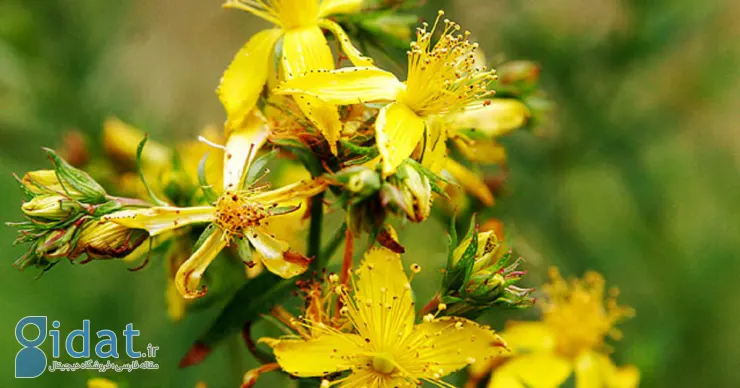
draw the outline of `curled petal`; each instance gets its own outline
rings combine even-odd
[[[240,190],[250,165],[259,150],[265,142],[269,134],[269,128],[265,119],[258,111],[252,111],[241,125],[235,128],[231,128],[227,134],[226,149],[224,155],[224,190]]]
[[[401,91],[405,90],[405,85],[398,80],[392,73],[373,67],[353,67],[331,71],[313,72],[285,81],[273,91],[278,94],[312,96],[334,104],[343,105],[372,102],[383,102],[394,101]]]
[[[264,204],[268,204],[289,202],[297,199],[311,197],[325,190],[329,183],[326,179],[318,178],[317,179],[306,181],[302,181],[287,185],[274,190],[266,191],[268,192],[257,193],[250,197],[250,200],[260,202]]]
[[[268,234],[260,228],[253,228],[245,233],[245,235],[254,248],[262,262],[269,271],[283,278],[290,278],[302,274],[308,267],[310,260],[301,255],[290,250],[289,244],[273,237]]]
[[[192,299],[200,297],[206,294],[207,288],[203,285],[201,289],[198,289],[203,274],[210,264],[226,245],[226,241],[223,237],[221,230],[217,229],[211,233],[197,250],[193,253],[191,257],[180,266],[175,277],[175,282],[177,289],[184,298],[188,299]]]
[[[280,367],[286,372],[295,376],[303,377],[322,376],[329,373],[340,372],[352,368],[359,361],[355,356],[362,351],[362,340],[358,335],[341,333],[331,333],[307,340],[289,339],[279,339],[263,338],[258,341],[264,343],[272,348]]]
[[[529,109],[520,100],[505,98],[499,98],[485,101],[477,101],[465,109],[449,117],[450,122],[454,128],[464,129],[473,128],[481,131],[489,137],[494,137],[503,135],[523,126],[527,121],[530,115]]]
[[[319,12],[319,17],[324,17],[335,14],[344,14],[357,13],[361,11],[363,0],[323,0],[320,5]]]
[[[393,103],[380,110],[375,124],[376,128],[376,143],[383,160],[383,175],[386,176],[392,175],[400,164],[410,156],[423,136],[425,126],[425,122],[405,105],[398,103]]]
[[[215,214],[214,208],[209,206],[183,208],[173,207],[156,207],[121,211],[115,212],[103,217],[103,219],[133,229],[143,229],[149,232],[150,236],[155,236],[164,232],[179,228],[196,223],[205,223],[213,221]]]
[[[454,178],[456,182],[479,199],[485,206],[492,206],[494,203],[494,196],[483,180],[471,170],[457,162],[451,159],[448,159],[445,166],[445,170]]]
[[[267,79],[274,45],[282,33],[282,29],[268,29],[255,34],[237,53],[222,77],[217,93],[227,113],[227,127],[239,127],[240,123],[254,107]]]
[[[347,56],[354,66],[361,67],[369,67],[373,66],[373,60],[369,57],[363,55],[352,43],[349,37],[345,32],[340,25],[328,19],[323,19],[319,21],[319,26],[332,32],[341,46],[343,52]]]

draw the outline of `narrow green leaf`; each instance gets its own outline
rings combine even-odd
[[[201,190],[202,190],[206,199],[210,203],[215,203],[218,199],[219,196],[210,184],[208,184],[206,174],[206,164],[209,153],[206,153],[200,161],[198,167],[198,178]]]
[[[139,144],[137,148],[136,159],[136,163],[137,171],[141,180],[149,195],[153,202],[159,206],[168,206],[169,204],[159,199],[151,189],[146,180],[143,172],[142,161],[142,155],[143,149],[148,139],[148,136],[145,136]]]
[[[249,186],[255,183],[261,176],[263,170],[267,164],[279,154],[279,149],[273,149],[272,151],[268,152],[257,158],[253,161],[247,173],[247,176],[245,181],[245,185]]]

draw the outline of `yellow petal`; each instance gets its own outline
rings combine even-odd
[[[425,134],[424,146],[422,152],[420,160],[423,166],[435,173],[439,174],[446,164],[447,156],[447,149],[446,145],[447,135],[445,126],[441,120],[434,119],[432,120],[427,120],[427,130]]]
[[[175,277],[175,283],[179,292],[184,298],[189,299],[200,297],[206,294],[207,290],[205,284],[199,289],[201,279],[203,274],[211,263],[226,245],[226,241],[221,230],[217,228],[209,235],[198,249],[179,267]]]
[[[406,357],[410,369],[408,372],[425,374],[430,379],[435,378],[432,374],[437,373],[444,376],[475,362],[487,360],[500,355],[504,350],[504,341],[491,329],[464,318],[454,317],[445,317],[419,324],[413,328],[413,332],[405,342],[418,344],[409,351],[405,348],[401,357]]]
[[[282,63],[285,79],[292,79],[312,70],[330,70],[335,68],[330,48],[321,30],[318,26],[286,30],[283,40],[283,48]],[[298,96],[295,101],[306,116],[321,132],[327,140],[333,153],[337,153],[336,146],[342,127],[336,106],[309,96]]]
[[[213,221],[215,217],[215,211],[213,207],[207,206],[182,208],[174,207],[156,207],[131,210],[127,210],[115,212],[103,217],[104,220],[109,220],[120,225],[135,229],[143,229],[148,231],[151,236],[155,236],[164,232],[192,224],[197,223],[205,223]]]
[[[506,369],[505,373],[515,376],[528,387],[535,388],[554,388],[560,386],[570,375],[572,371],[572,366],[569,361],[553,354],[545,353],[532,353],[530,354],[522,355],[509,359],[501,369]]]
[[[556,343],[556,339],[554,333],[550,330],[548,326],[540,322],[510,321],[501,335],[506,341],[510,349],[514,352],[548,352],[554,350]]]
[[[405,105],[398,103],[393,103],[380,110],[375,124],[376,130],[376,143],[383,160],[383,175],[386,176],[392,175],[400,164],[410,156],[421,139],[424,132],[425,122]]]
[[[217,93],[227,113],[227,127],[239,127],[240,123],[254,107],[266,81],[272,57],[273,47],[282,33],[282,29],[268,29],[255,34],[237,53],[222,77]]]
[[[340,44],[343,52],[352,63],[354,66],[361,67],[369,67],[373,66],[373,62],[372,58],[363,55],[352,43],[349,37],[345,32],[340,25],[328,19],[321,19],[319,22],[319,26],[332,32],[337,40]]]
[[[326,374],[343,371],[351,368],[354,364],[350,361],[353,356],[361,351],[361,339],[358,335],[339,333],[333,333],[306,340],[261,338],[259,342],[265,343],[271,347],[281,368],[286,372],[295,376],[303,377],[322,376]]]
[[[297,199],[311,197],[325,190],[328,185],[328,181],[318,178],[313,180],[296,182],[296,183],[284,186],[277,189],[259,193],[250,196],[250,200],[263,203],[263,204],[284,203]]]
[[[319,17],[324,17],[335,14],[342,14],[357,13],[361,10],[362,6],[363,0],[323,0],[320,5],[319,12]]]
[[[527,388],[513,372],[514,371],[510,370],[505,366],[495,369],[492,374],[491,378],[486,388]]]
[[[450,121],[454,128],[465,129],[472,128],[480,131],[491,137],[501,136],[523,126],[529,118],[530,114],[529,109],[521,101],[514,99],[499,98],[495,99],[482,101],[477,101],[466,109],[449,117]]]
[[[502,146],[493,140],[489,139],[482,139],[466,141],[460,138],[455,138],[455,144],[465,158],[470,161],[475,163],[490,164],[498,164],[503,163],[506,159],[506,151]]]
[[[354,67],[325,72],[313,72],[284,82],[273,91],[278,94],[316,96],[324,101],[340,105],[345,105],[372,102],[385,102],[394,101],[400,92],[405,89],[405,85],[398,80],[392,73],[373,67]]]
[[[283,278],[290,278],[301,274],[306,271],[310,262],[308,259],[301,255],[290,251],[290,244],[272,237],[260,228],[253,228],[244,234],[255,249],[266,268],[271,272]]]
[[[269,134],[269,128],[266,121],[262,115],[256,111],[251,111],[245,121],[239,127],[233,128],[227,133],[226,150],[224,154],[224,190],[240,190],[249,168],[258,151],[265,142]]]
[[[107,153],[120,161],[124,161],[133,164],[136,160],[136,154],[139,143],[146,137],[146,133],[121,121],[114,117],[110,117],[104,122],[103,131],[103,144]],[[149,139],[146,144],[142,152],[142,162],[145,167],[152,168],[164,168],[169,167],[172,161],[172,156],[171,152],[168,148],[157,142]]]
[[[111,380],[105,378],[99,377],[94,378],[87,379],[87,388],[118,388],[118,384]]]
[[[410,332],[414,324],[415,312],[409,281],[405,274],[400,255],[382,247],[373,247],[366,252],[363,259],[355,273],[356,277],[354,298],[358,309],[363,316],[358,320],[370,320],[367,327],[357,327],[364,336],[373,340],[374,349],[378,351],[394,347],[398,340]],[[386,332],[398,334],[393,336],[385,336]],[[392,306],[392,311],[387,309],[388,305]]]
[[[637,387],[639,383],[639,372],[636,368],[629,366],[622,368],[617,368],[609,357],[603,354],[592,351],[585,351],[576,358],[575,363],[576,388],[600,388],[604,387],[617,388],[630,388]]]
[[[445,166],[445,170],[453,177],[455,181],[463,187],[467,191],[474,195],[486,206],[492,206],[494,202],[493,194],[483,180],[475,173],[466,167],[460,164],[452,159],[448,159]]]

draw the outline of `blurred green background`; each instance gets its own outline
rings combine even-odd
[[[740,2],[645,0],[545,0],[539,1],[459,0],[428,2],[419,14],[429,16],[441,7],[475,36],[490,59],[532,59],[542,66],[542,81],[555,105],[552,123],[536,135],[520,132],[504,139],[510,154],[509,195],[499,200],[495,211],[512,229],[514,246],[527,260],[531,284],[540,284],[548,265],[557,264],[567,275],[580,275],[587,269],[597,270],[622,290],[621,301],[636,308],[637,316],[622,326],[626,338],[616,344],[615,360],[639,366],[644,387],[734,387],[740,385],[740,311],[737,307],[737,277],[740,272],[740,184],[737,179],[740,162],[739,106]],[[223,112],[213,92],[224,68],[236,51],[263,22],[242,12],[221,10],[218,1],[188,0],[127,1],[69,0],[28,1],[7,0],[0,3],[0,189],[5,194],[0,201],[2,221],[20,220],[20,193],[10,173],[48,167],[40,146],[61,147],[65,131],[74,129],[97,141],[103,119],[113,114],[140,127],[160,139],[189,139],[206,124],[223,122]],[[0,335],[0,386],[84,386],[89,373],[46,373],[34,381],[13,379],[13,360],[19,348],[13,334],[16,321],[27,315],[45,315],[61,321],[63,331],[80,327],[82,319],[92,319],[92,328],[122,330],[129,321],[142,332],[137,342],[159,345],[159,371],[141,371],[111,376],[131,387],[191,387],[200,380],[212,387],[234,387],[253,361],[236,337],[199,366],[178,370],[177,362],[217,313],[220,306],[212,306],[174,325],[165,314],[163,264],[156,257],[148,269],[132,274],[116,261],[96,262],[82,266],[62,263],[36,281],[36,271],[17,272],[11,265],[25,247],[10,247],[15,231],[7,227],[0,229],[4,265],[0,266],[2,308]],[[442,236],[445,228],[430,222],[401,231],[409,255],[429,268],[442,263],[446,239],[421,240],[429,232]],[[425,271],[416,283],[422,299],[431,295],[437,282],[437,271]],[[522,314],[505,312],[489,314],[496,323]]]

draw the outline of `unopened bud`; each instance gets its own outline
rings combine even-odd
[[[452,267],[455,268],[464,256],[472,254],[473,256],[473,273],[492,264],[496,251],[500,245],[495,233],[492,231],[477,233],[477,247],[475,251],[469,250],[470,245],[472,242],[472,237],[465,240],[453,251]]]
[[[408,163],[407,163],[400,166],[397,174],[400,179],[400,188],[403,194],[406,207],[407,217],[414,222],[420,222],[424,220],[429,216],[431,209],[432,188],[429,179]]]
[[[21,207],[24,214],[30,217],[43,218],[53,220],[58,220],[65,219],[73,213],[81,208],[79,203],[66,197],[59,195],[40,195],[25,203]]]
[[[148,237],[148,233],[143,230],[137,229],[132,229],[110,221],[93,221],[84,225],[80,233],[75,250],[80,254],[84,252],[93,257],[106,257],[121,258],[126,256],[139,246]]]

